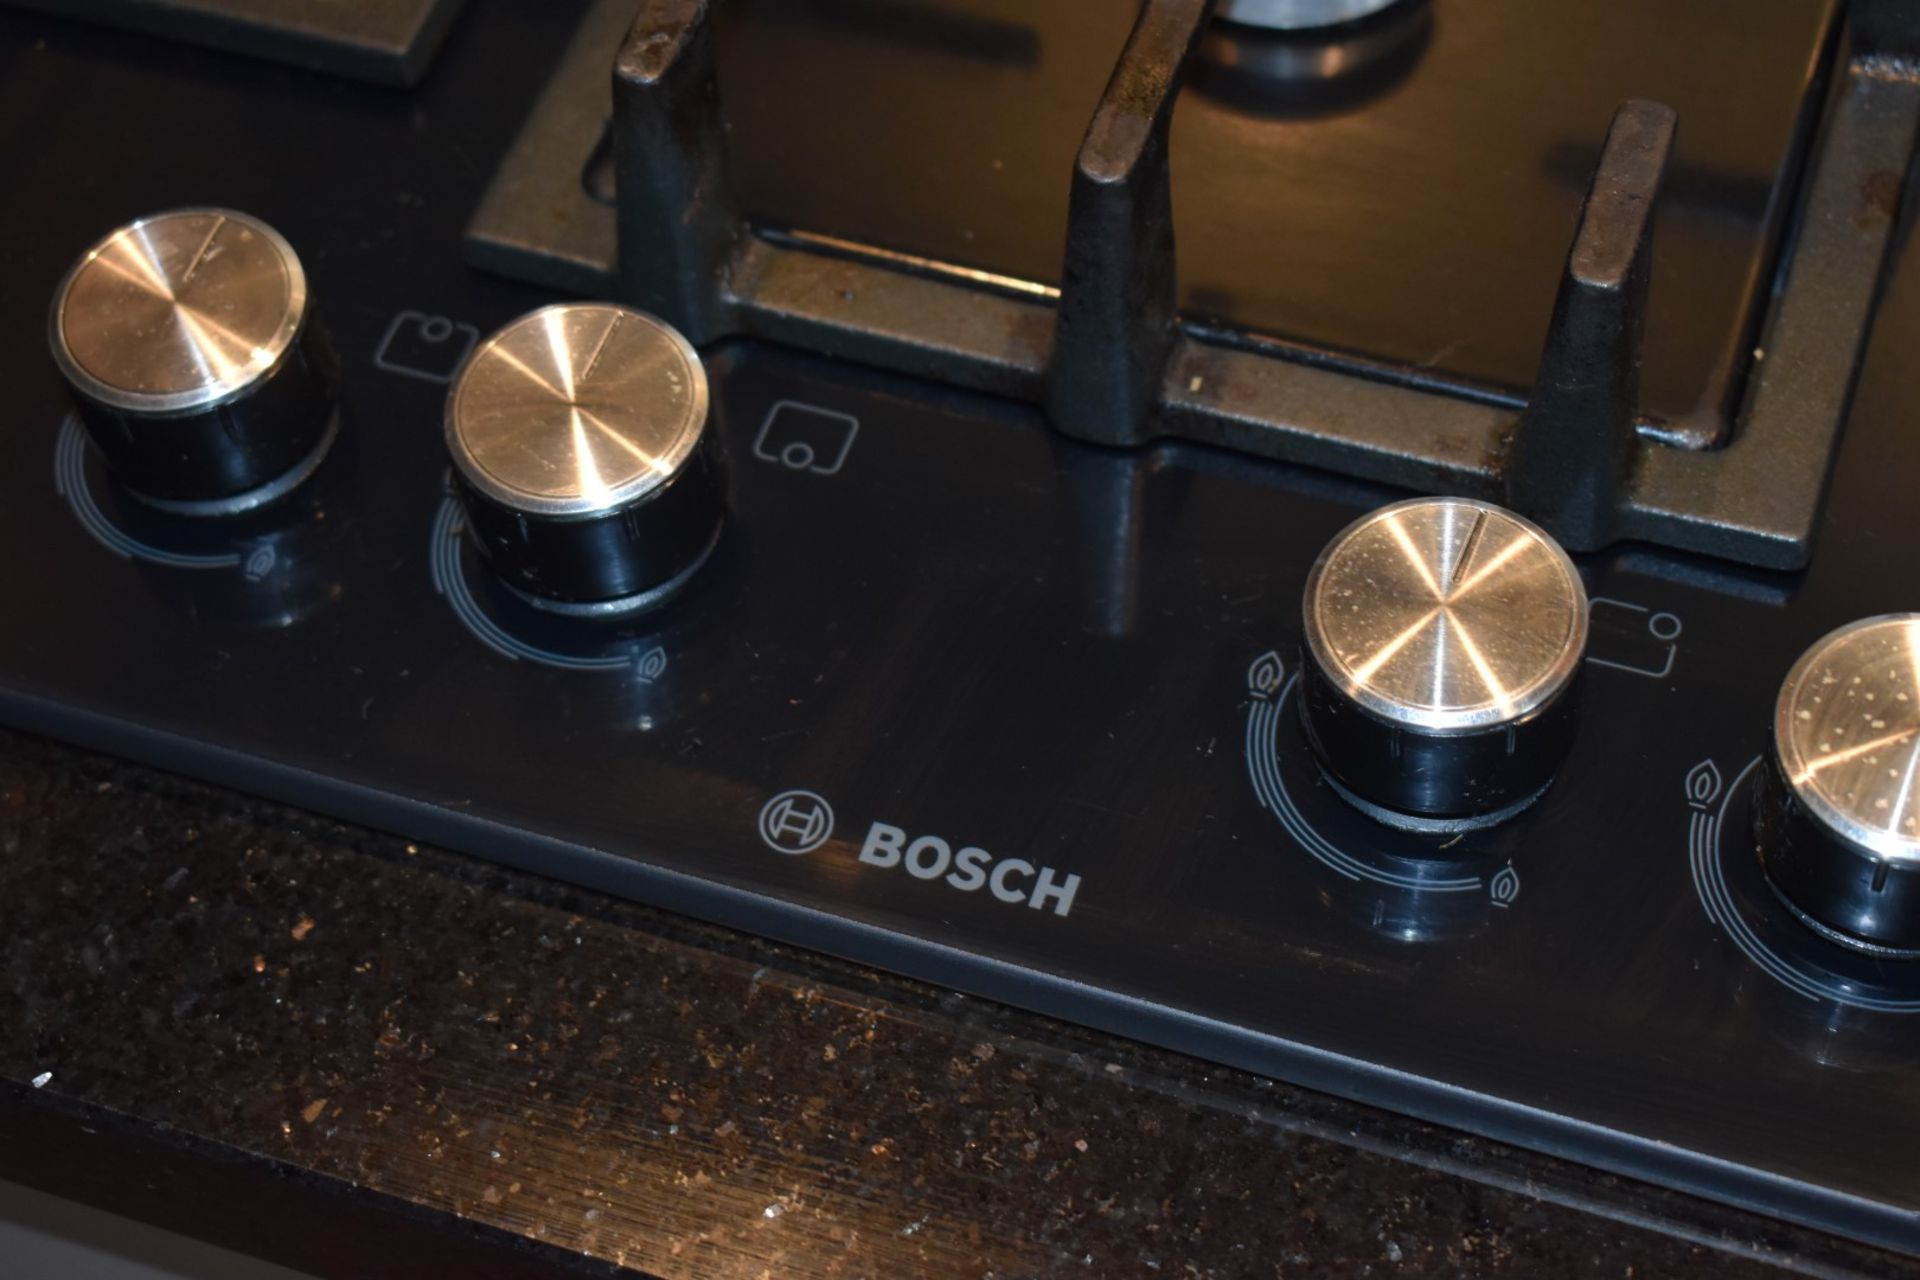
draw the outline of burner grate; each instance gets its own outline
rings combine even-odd
[[[1674,113],[1653,102],[1628,102],[1617,116],[1581,212],[1532,395],[1526,401],[1398,365],[1333,356],[1179,311],[1168,137],[1181,82],[1210,21],[1210,0],[1150,0],[1143,7],[1076,157],[1059,290],[786,228],[751,224],[737,206],[720,106],[713,3],[648,3],[629,27],[632,0],[605,0],[594,10],[469,231],[470,255],[479,265],[583,293],[614,293],[664,316],[703,343],[741,333],[1040,404],[1064,434],[1125,447],[1171,437],[1412,488],[1501,500],[1536,517],[1577,550],[1633,539],[1778,569],[1804,565],[1894,224],[1900,186],[1920,123],[1920,85],[1894,56],[1909,33],[1874,5],[1856,6],[1838,52],[1798,211],[1792,251],[1759,324],[1759,348],[1727,443],[1663,434],[1637,403],[1655,203],[1675,129]],[[588,180],[609,112],[603,71],[616,48],[611,143],[598,149],[621,197],[613,209],[593,201]]]

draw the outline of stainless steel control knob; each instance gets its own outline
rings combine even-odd
[[[1755,833],[1761,864],[1781,896],[1811,927],[1837,941],[1869,949],[1920,950],[1920,613],[1873,617],[1842,628],[1817,641],[1788,672],[1774,707],[1772,747],[1755,783]]]
[[[55,294],[50,320],[51,353],[74,393],[81,420],[114,474],[127,489],[162,508],[195,514],[217,514],[255,507],[287,492],[318,465],[335,430],[337,362],[312,309],[305,272],[293,248],[268,225],[242,212],[195,208],[163,213],[122,226],[90,248],[67,273]]]
[[[1576,682],[1587,638],[1587,598],[1568,555],[1542,530],[1517,515],[1483,502],[1441,497],[1403,502],[1377,510],[1338,533],[1313,565],[1305,590],[1300,712],[1308,741],[1328,779],[1354,804],[1380,820],[1419,830],[1456,830],[1496,823],[1523,809],[1547,787],[1572,742]]]
[[[650,315],[610,303],[571,303],[542,308],[512,322],[476,347],[456,376],[445,406],[445,434],[473,545],[503,581],[534,603],[565,614],[621,613],[654,602],[690,576],[715,544],[723,520],[724,486],[717,444],[708,428],[708,383],[698,354],[678,332]]]

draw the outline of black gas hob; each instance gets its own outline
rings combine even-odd
[[[1920,103],[1903,14],[1879,5],[1756,4],[1733,30],[1711,6],[1597,6],[1544,23],[1526,7],[1404,3],[1338,26],[1281,32],[1222,20],[1203,4],[605,4],[455,29],[416,90],[387,89],[36,16],[0,19],[7,170],[16,176],[7,331],[12,465],[2,474],[0,703],[9,721],[561,877],[1917,1253],[1920,1181],[1900,1154],[1919,1140],[1920,960],[1821,929],[1754,856],[1776,693],[1798,654],[1833,628],[1920,600],[1905,416],[1920,303],[1900,211]],[[1511,505],[1573,549],[1585,605],[1576,726],[1545,794],[1499,823],[1398,824],[1353,802],[1299,706],[1316,686],[1301,593],[1321,549],[1358,516],[1421,492]],[[339,365],[339,415],[315,468],[275,502],[223,515],[142,499],[46,353],[47,306],[78,255],[119,224],[181,206],[245,211],[297,252]],[[498,328],[535,308],[590,296],[639,304],[694,339],[711,392],[706,427],[724,479],[719,536],[651,608],[560,611],[470,529],[487,499],[448,457],[448,386]]]

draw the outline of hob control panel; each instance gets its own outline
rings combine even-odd
[[[1573,560],[1532,524],[1490,504],[1406,495],[1185,445],[1118,452],[1065,440],[1028,409],[749,342],[700,351],[644,312],[485,279],[451,257],[470,200],[402,205],[405,246],[355,223],[366,192],[206,161],[103,178],[73,208],[24,208],[12,285],[0,298],[9,402],[0,496],[0,557],[0,715],[16,724],[1115,1031],[1920,1253],[1920,1005],[1919,580],[1875,549],[1914,545],[1920,514],[1886,487],[1912,461],[1899,342],[1920,332],[1920,272],[1899,264],[1812,570],[1783,576],[1628,548]],[[399,110],[322,144],[300,170],[472,195],[481,179]],[[115,136],[113,112],[81,106],[53,126],[72,152]],[[504,142],[507,118],[465,124]],[[61,189],[29,166],[22,190]]]

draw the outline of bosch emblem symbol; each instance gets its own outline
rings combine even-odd
[[[803,790],[791,790],[780,793],[767,802],[760,813],[758,825],[763,840],[771,848],[783,854],[798,855],[810,852],[825,843],[831,836],[834,825],[834,813],[828,802],[817,794]]]

